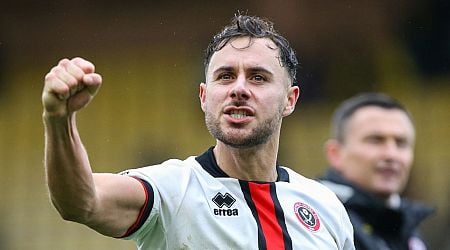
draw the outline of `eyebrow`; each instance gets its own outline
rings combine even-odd
[[[212,72],[214,76],[215,75],[218,74],[220,72],[230,72],[234,70],[235,69],[231,66],[222,66],[218,68]]]
[[[267,74],[271,76],[273,76],[273,72],[272,72],[269,70],[263,67],[255,66],[257,67],[250,67],[247,71],[255,73],[255,72],[259,72]]]
[[[267,69],[263,67],[257,66],[254,67],[251,67],[245,70],[248,72],[256,73],[259,72],[264,73],[273,77],[274,73]],[[234,71],[234,67],[230,66],[222,66],[213,71],[213,75],[215,75],[219,73],[220,72],[230,72]]]

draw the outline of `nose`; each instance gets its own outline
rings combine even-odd
[[[399,152],[399,149],[397,144],[395,140],[387,140],[384,146],[384,156],[389,159],[394,159],[398,156]]]
[[[239,100],[245,100],[249,98],[250,96],[250,92],[247,80],[244,75],[239,75],[236,80],[232,85],[232,87],[230,91],[230,94],[231,98]]]

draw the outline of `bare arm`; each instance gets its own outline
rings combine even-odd
[[[105,235],[116,237],[123,235],[135,221],[145,200],[145,193],[140,183],[136,180],[130,177],[113,174],[93,174],[91,168],[86,150],[82,144],[76,125],[76,112],[87,105],[93,98],[97,92],[102,80],[100,75],[96,74],[93,64],[81,58],[75,58],[71,60],[63,59],[46,75],[42,100],[44,108],[43,117],[45,132],[45,164],[47,181],[51,199],[55,207],[64,219],[78,222],[84,224]]]

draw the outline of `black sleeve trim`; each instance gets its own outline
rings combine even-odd
[[[153,207],[154,201],[154,192],[152,187],[148,182],[143,180],[136,177],[131,176],[140,182],[144,189],[146,197],[146,199],[134,224],[130,226],[130,227],[124,235],[118,238],[124,238],[129,236],[138,230],[144,223],[148,218]]]

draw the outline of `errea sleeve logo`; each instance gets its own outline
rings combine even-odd
[[[238,216],[238,209],[234,208],[235,209],[231,209],[232,205],[236,202],[236,199],[228,193],[225,193],[224,195],[220,192],[218,192],[212,199],[212,200],[218,208],[214,208],[214,215],[221,216]]]

